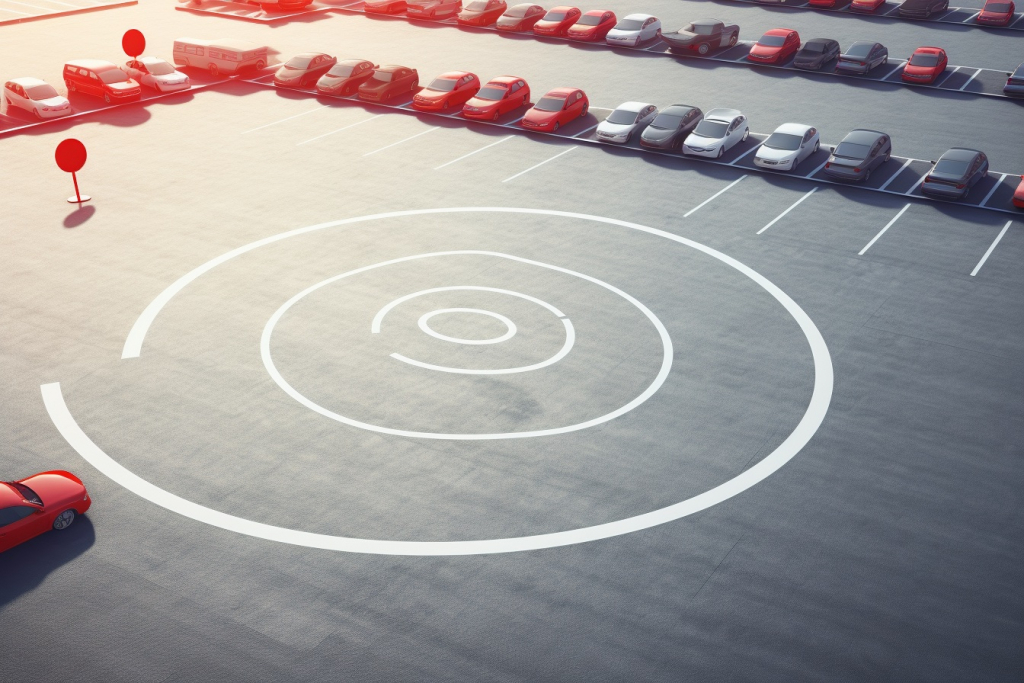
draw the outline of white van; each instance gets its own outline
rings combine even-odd
[[[260,46],[242,41],[226,40],[206,40],[187,38],[174,40],[173,60],[176,65],[208,70],[213,75],[237,73],[246,68],[261,70],[267,66],[268,47]]]

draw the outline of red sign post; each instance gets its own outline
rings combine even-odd
[[[91,200],[89,195],[80,195],[76,174],[84,165],[87,158],[87,153],[84,144],[78,140],[72,138],[63,140],[56,148],[55,159],[58,166],[64,171],[72,174],[76,196],[68,198],[67,202],[80,204]]]

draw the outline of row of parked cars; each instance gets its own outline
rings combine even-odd
[[[976,23],[992,26],[1007,26],[1014,19],[1015,7],[1013,0],[987,0],[975,18]],[[899,5],[898,12],[900,17],[912,19],[927,19],[949,10],[949,0],[905,0]],[[869,13],[877,12],[887,0],[853,0],[847,9],[854,12]],[[808,0],[807,5],[812,8],[831,9],[841,4],[839,0]],[[755,0],[758,4],[777,5],[785,5],[787,0]]]

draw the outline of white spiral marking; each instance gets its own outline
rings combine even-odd
[[[436,310],[422,315],[418,321],[418,327],[425,333],[440,340],[465,345],[488,345],[501,343],[510,339],[517,333],[517,326],[507,317],[487,310],[468,308],[449,308]],[[473,313],[491,317],[506,325],[506,332],[498,337],[486,339],[470,339],[453,337],[439,333],[428,326],[428,321],[435,316],[453,313]]]

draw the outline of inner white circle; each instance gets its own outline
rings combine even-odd
[[[425,333],[440,340],[467,345],[486,345],[504,342],[513,337],[518,332],[515,324],[507,317],[487,310],[468,308],[450,308],[436,310],[425,314],[418,319],[418,327]],[[428,326],[428,322],[433,316],[452,313],[473,313],[488,316],[498,320],[506,326],[507,330],[504,334],[498,337],[487,339],[467,339],[448,336],[437,332]]]

